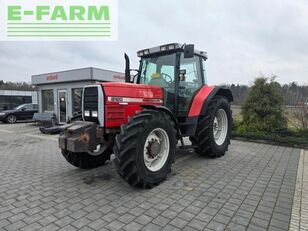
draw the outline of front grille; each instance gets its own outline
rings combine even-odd
[[[98,124],[99,124],[99,122],[98,117],[93,117],[93,111],[95,111],[98,115],[98,87],[94,86],[96,87],[86,87],[84,90],[84,95],[83,100],[84,100],[83,104],[84,108],[83,112],[84,114],[84,120],[87,121],[94,122]],[[87,111],[89,111],[90,115],[88,116],[85,115],[86,110]]]
[[[106,108],[106,121],[112,122],[123,121],[125,117],[125,110],[123,106],[119,105],[108,105]]]

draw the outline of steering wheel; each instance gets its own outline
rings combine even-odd
[[[165,81],[170,85],[172,84],[173,80],[171,76],[165,73],[161,73],[162,76]],[[169,81],[166,79],[169,78]]]

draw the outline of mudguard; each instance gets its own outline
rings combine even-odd
[[[228,89],[212,86],[204,86],[199,89],[199,90],[195,95],[191,103],[191,104],[186,122],[182,125],[181,126],[182,133],[188,135],[186,136],[190,136],[195,135],[197,129],[199,118],[204,115],[205,115],[206,110],[210,102],[213,98],[214,96],[219,95],[223,96],[227,98],[229,102],[233,102],[233,97],[231,91]]]
[[[223,96],[227,98],[229,102],[232,102],[233,100],[232,92],[228,89],[220,87],[210,86],[204,86],[200,88],[200,89],[196,94],[191,104],[190,111],[189,109],[188,117],[198,117],[204,114],[210,101],[211,101],[214,96],[219,95]]]

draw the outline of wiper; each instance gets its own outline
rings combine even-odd
[[[147,60],[145,63],[145,67],[143,73],[142,72],[143,76],[143,84],[145,84],[146,74],[149,61]]]
[[[144,68],[143,74],[145,77],[147,69],[149,61],[146,61],[145,66],[145,70]]]

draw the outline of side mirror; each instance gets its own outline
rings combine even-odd
[[[179,77],[179,81],[185,81],[185,79],[186,69],[182,69],[181,71],[180,69]]]
[[[180,69],[180,74],[185,75],[186,73],[186,69],[182,69],[181,71]]]
[[[184,50],[184,58],[193,58],[194,56],[194,45],[192,44],[187,44],[189,45],[185,45]]]
[[[26,111],[26,108],[22,108],[21,111]]]

